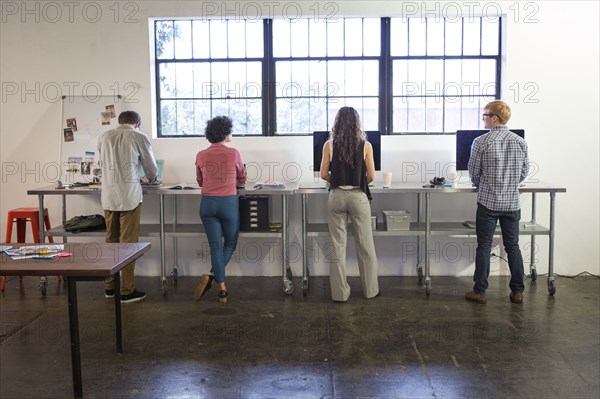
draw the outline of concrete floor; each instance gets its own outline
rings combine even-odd
[[[465,302],[464,293],[472,288],[471,278],[433,277],[431,295],[427,298],[412,277],[380,277],[381,295],[371,301],[361,298],[359,278],[351,278],[352,294],[348,303],[333,303],[329,298],[328,278],[312,278],[309,296],[304,299],[296,278],[296,292],[285,297],[280,278],[244,277],[228,279],[230,302],[224,306],[216,301],[216,291],[210,291],[201,303],[192,300],[197,278],[180,278],[175,287],[171,281],[167,296],[162,295],[159,278],[137,278],[138,288],[148,292],[147,300],[123,306],[123,354],[115,353],[113,302],[104,298],[101,282],[78,282],[83,388],[85,398],[443,398],[596,398],[600,396],[599,280],[595,278],[556,278],[557,295],[548,297],[545,277],[539,276],[537,283],[527,280],[524,305],[510,304],[507,277],[491,277],[486,306]],[[70,361],[66,287],[51,278],[46,298],[38,292],[36,277],[26,277],[21,287],[17,278],[11,278],[0,298],[1,343],[0,348],[0,398],[68,398],[73,396]]]

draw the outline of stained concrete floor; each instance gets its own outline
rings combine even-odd
[[[123,354],[115,353],[113,302],[104,298],[101,282],[78,282],[83,390],[85,398],[465,398],[596,398],[600,396],[599,280],[595,278],[556,278],[557,295],[549,297],[543,275],[535,283],[527,279],[524,305],[509,303],[506,277],[492,277],[486,306],[465,302],[464,293],[471,288],[470,278],[433,277],[431,296],[427,297],[412,277],[380,277],[381,295],[371,301],[361,298],[359,278],[351,278],[352,295],[348,303],[333,303],[329,298],[328,278],[312,278],[309,295],[304,298],[296,278],[296,291],[290,296],[283,295],[281,278],[245,277],[229,278],[230,302],[224,306],[216,301],[216,291],[210,291],[201,303],[191,299],[198,278],[180,278],[175,286],[171,281],[167,296],[162,293],[159,278],[137,278],[137,286],[148,293],[147,300],[123,306]],[[40,295],[35,277],[26,277],[21,287],[17,278],[10,278],[0,300],[1,341],[0,346],[0,398],[73,398],[71,373],[66,286],[51,279],[46,297]]]

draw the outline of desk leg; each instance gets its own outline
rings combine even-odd
[[[530,251],[530,275],[532,281],[536,281],[537,277],[537,272],[535,263],[536,241],[536,236],[532,234],[530,237],[530,242],[531,246]],[[531,211],[532,215],[530,224],[535,227],[536,221],[536,193],[532,193],[532,198]]]
[[[164,207],[164,194],[160,194],[159,199],[160,237],[161,266],[161,284],[164,296],[167,292],[166,262],[165,241],[165,230]]]
[[[553,274],[554,262],[554,245],[555,223],[555,199],[556,193],[551,191],[550,196],[550,207],[549,246],[549,259],[548,282],[548,289],[549,295],[554,295],[556,291],[555,283]]]
[[[419,234],[417,237],[417,267],[418,285],[422,285],[423,281],[423,269],[421,249],[422,249],[422,238]],[[417,198],[417,223],[420,225],[422,222],[422,199],[423,193],[418,193]]]
[[[283,277],[283,289],[285,294],[292,294],[294,290],[294,286],[291,280],[292,276],[291,268],[289,264],[288,253],[289,238],[288,225],[288,195],[282,195],[282,230],[283,246],[282,251],[283,271],[282,269]]]
[[[430,205],[430,193],[425,193],[425,207],[426,223],[425,246],[425,285],[426,295],[429,296],[431,289],[430,266],[429,246],[431,238],[431,228]]]
[[[78,324],[77,294],[76,283],[76,278],[70,277],[68,280],[68,302],[69,318],[71,353],[74,396],[74,398],[82,398],[82,379],[80,353],[80,344]]]
[[[45,243],[45,234],[44,213],[44,196],[45,195],[42,194],[38,195],[39,211],[39,235],[40,241],[41,243]]]
[[[307,215],[308,201],[308,194],[301,194],[301,198],[302,204],[301,203],[302,215],[302,238],[303,260],[303,267],[302,282],[303,296],[306,297],[309,289],[309,280],[308,259],[309,255],[307,245],[307,229],[308,219]]]
[[[120,272],[116,272],[113,277],[114,278],[115,292],[115,323],[116,345],[116,349],[117,353],[122,353],[122,327],[121,306],[120,283]]]
[[[177,282],[178,276],[178,239],[176,234],[173,235],[173,243],[174,261],[172,269],[172,275],[174,284],[178,283]],[[173,195],[173,231],[175,234],[176,230],[178,221],[177,214],[177,196]]]

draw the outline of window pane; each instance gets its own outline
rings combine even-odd
[[[429,132],[437,132],[435,133],[443,132],[443,105],[444,103],[442,97],[428,97],[425,99],[426,111],[426,131]]]
[[[227,42],[228,46],[228,57],[233,58],[242,58],[246,56],[245,51],[245,22],[241,20],[228,20],[227,22],[228,38]]]
[[[408,112],[408,125],[407,132],[426,132],[426,127],[425,123],[426,119],[425,110],[425,103],[424,98],[407,98]]]
[[[461,87],[464,95],[477,95],[481,94],[480,78],[479,67],[480,61],[476,59],[468,59],[466,60],[462,60],[462,82]]]
[[[178,98],[185,97],[189,98],[193,96],[193,84],[194,80],[193,69],[193,63],[181,63],[176,65],[176,94]]]
[[[481,94],[482,94],[489,98],[490,102],[495,96],[496,69],[495,60],[490,60],[486,59],[480,61],[480,76]]]
[[[327,42],[323,39],[326,37],[326,30],[327,24],[324,19],[319,19],[313,20],[312,18],[309,22],[309,52],[311,57],[322,57],[326,55]]]
[[[171,98],[176,97],[176,90],[175,83],[176,85],[175,72],[175,64],[160,64],[159,70],[160,92],[160,98]]]
[[[444,82],[443,83],[444,70],[443,72],[444,62],[441,60],[427,60],[426,63],[426,79],[424,89],[422,87],[423,95],[442,95]]]
[[[194,131],[196,135],[205,133],[206,122],[211,119],[211,101],[196,100],[194,103]]]
[[[359,96],[364,95],[363,90],[363,66],[361,61],[349,61],[345,63],[345,70],[346,74],[345,79],[345,95],[354,96]]]
[[[327,65],[325,62],[317,61],[309,61],[309,69],[310,89],[309,95],[315,97],[325,97],[327,90]]]
[[[408,19],[404,18],[391,18],[391,56],[404,56],[408,55]]]
[[[444,18],[428,18],[427,21],[427,55],[444,55]]]
[[[379,130],[379,102],[377,98],[362,98],[360,106],[358,107],[360,116],[362,122],[363,130]]]
[[[200,58],[208,58],[210,53],[209,50],[209,21],[193,21],[193,57],[197,59]]]
[[[171,100],[162,100],[160,103],[161,134],[166,135],[177,135],[176,112],[176,102]]]
[[[228,89],[229,73],[229,63],[225,62],[215,62],[211,64],[211,75],[212,85],[214,89],[213,98],[221,98],[225,97],[225,93]]]
[[[263,22],[260,20],[256,21],[246,21],[246,56],[251,58],[256,57],[264,57],[264,51],[263,26]]]
[[[381,53],[381,20],[378,18],[363,18],[363,52],[364,56],[379,56]]]
[[[274,19],[273,22],[273,53],[275,57],[290,57],[291,53],[290,42],[290,24],[288,21],[281,19]]]
[[[334,20],[327,20],[326,24],[327,28],[327,56],[342,56],[344,48],[343,31],[343,25],[344,27],[343,19],[338,19]]]
[[[468,18],[464,18],[464,36],[463,51],[463,55],[480,55],[480,18],[474,18],[470,17]]]
[[[175,21],[175,32],[177,40],[174,47],[175,49],[175,58],[180,59],[186,59],[191,58],[192,54],[191,26],[191,21]]]
[[[291,42],[291,53],[292,57],[308,57],[308,21],[305,19],[300,19],[290,23],[291,29],[291,36],[293,39]]]
[[[194,83],[193,87],[194,89],[193,96],[196,98],[207,98],[211,97],[211,93],[219,88],[214,87],[211,82],[210,67],[210,63],[194,63]]]
[[[445,132],[454,132],[461,129],[461,97],[454,97],[452,98],[446,98],[444,102],[445,110],[444,120],[445,124],[444,129]]]
[[[408,132],[408,99],[405,97],[395,97],[393,101],[393,133]]]
[[[406,86],[408,79],[408,61],[404,60],[393,60],[393,96],[401,95],[405,92]]]
[[[292,76],[291,67],[292,63],[285,61],[279,61],[275,63],[275,72],[277,81],[276,88],[276,96],[281,97],[286,96],[285,92],[289,89],[288,88],[292,83]]]
[[[446,20],[445,25],[445,55],[461,55],[462,51],[462,18],[455,19],[450,20]]]
[[[425,76],[426,67],[425,69],[426,61],[424,60],[409,60],[408,63],[408,85],[410,93],[406,94],[417,95],[423,95],[423,91],[425,83],[426,75]]]
[[[327,76],[328,74],[328,88],[327,86],[329,96],[342,96],[346,95],[345,74],[345,65],[344,61],[331,61],[327,63],[328,69]]]
[[[345,25],[344,37],[345,49],[345,56],[362,56],[363,39],[362,30],[362,19],[347,19],[344,21]]]
[[[227,21],[211,20],[210,23],[210,56],[213,58],[227,58]]]
[[[483,125],[480,125],[481,119],[481,114],[480,101],[479,97],[472,97],[468,98],[462,98],[462,111],[461,115],[462,121],[461,129],[478,129],[483,128]]]
[[[488,18],[482,18],[482,55],[497,55],[498,53],[499,22],[499,19],[491,20]]]
[[[245,63],[247,70],[247,77],[245,89],[243,95],[245,97],[251,97],[260,99],[262,95],[262,62],[249,62]]]
[[[291,115],[292,111],[291,107],[291,103],[289,99],[282,99],[280,98],[276,100],[276,110],[277,130],[276,128],[278,134],[285,134],[291,132],[291,122],[292,118]]]
[[[172,59],[174,56],[174,50],[173,46],[174,40],[173,36],[174,32],[173,23],[172,21],[157,21],[156,24],[156,53],[158,59]]]
[[[426,55],[426,22],[419,18],[409,18],[409,55],[415,56],[416,55]]]
[[[377,96],[379,93],[379,61],[362,61],[362,71],[363,75],[361,80],[363,85],[363,95],[370,96]]]
[[[298,61],[292,63],[291,82],[293,86],[292,91],[289,95],[297,97],[306,95],[309,91],[309,74],[308,61]]]
[[[194,108],[192,100],[176,100],[177,126],[177,134],[182,135],[189,135],[194,134]]]

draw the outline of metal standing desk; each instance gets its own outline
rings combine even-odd
[[[102,280],[107,277],[114,276],[115,284],[115,313],[116,349],[118,353],[122,353],[122,336],[120,290],[120,280],[119,273],[126,265],[140,257],[150,249],[150,243],[69,243],[65,245],[65,252],[71,252],[73,256],[53,259],[35,259],[29,258],[14,260],[4,253],[0,254],[0,276],[34,276],[57,275],[66,276],[68,285],[68,307],[73,381],[74,398],[82,398],[82,378],[81,367],[76,285],[77,281],[93,280]],[[43,244],[10,244],[16,247],[27,245],[45,245]]]
[[[416,236],[418,241],[417,264],[417,272],[419,283],[424,285],[426,295],[430,295],[431,285],[429,250],[432,235],[441,236],[474,236],[476,231],[463,225],[464,220],[452,222],[432,222],[431,217],[431,195],[476,193],[477,189],[469,184],[458,184],[452,187],[423,187],[422,183],[404,184],[395,183],[389,188],[372,188],[371,192],[373,196],[397,194],[417,194],[418,208],[416,222],[412,222],[408,231],[386,231],[382,223],[378,225],[373,237],[382,236]],[[527,184],[519,188],[520,193],[528,193],[532,194],[531,221],[522,223],[519,234],[531,236],[530,272],[533,281],[538,277],[535,264],[535,236],[540,235],[547,235],[549,239],[549,252],[548,293],[553,296],[556,290],[553,273],[554,263],[555,213],[555,193],[566,192],[566,188],[558,187],[543,183]],[[309,236],[329,235],[327,223],[309,223],[308,206],[309,196],[328,194],[326,189],[297,189],[302,198],[302,236],[303,258],[303,273],[302,284],[304,297],[309,289],[308,245],[307,240]],[[549,228],[536,223],[536,193],[548,193],[550,197]],[[424,255],[422,257],[420,241],[424,240]],[[498,228],[496,235],[501,234]],[[424,258],[424,269],[422,264]]]
[[[203,225],[199,223],[187,224],[178,224],[177,213],[177,199],[181,196],[201,196],[201,189],[172,189],[166,188],[177,185],[165,183],[161,188],[144,188],[143,195],[154,195],[159,197],[159,224],[140,224],[140,237],[159,237],[160,241],[161,265],[161,286],[166,295],[168,285],[165,246],[167,237],[172,237],[173,241],[175,258],[172,275],[177,279],[177,262],[178,256],[177,237],[193,237],[205,234]],[[278,238],[282,240],[282,277],[283,291],[287,294],[291,294],[294,290],[292,279],[292,272],[289,263],[288,249],[289,245],[289,225],[288,208],[289,196],[295,194],[296,184],[288,184],[284,189],[246,189],[238,190],[238,195],[266,195],[273,197],[280,194],[282,211],[281,218],[281,232],[241,232],[239,237]],[[101,189],[79,188],[68,188],[60,189],[50,186],[37,189],[27,190],[28,195],[37,195],[40,212],[43,216],[44,200],[45,195],[60,195],[62,199],[62,224],[46,232],[44,225],[40,226],[40,241],[44,242],[46,235],[63,237],[64,242],[69,237],[104,237],[105,231],[73,233],[66,232],[62,227],[67,218],[67,196],[77,195],[88,196],[100,196]],[[173,200],[173,223],[168,225],[165,221],[165,196],[171,196]],[[43,276],[39,285],[43,295],[46,291],[47,279]]]

